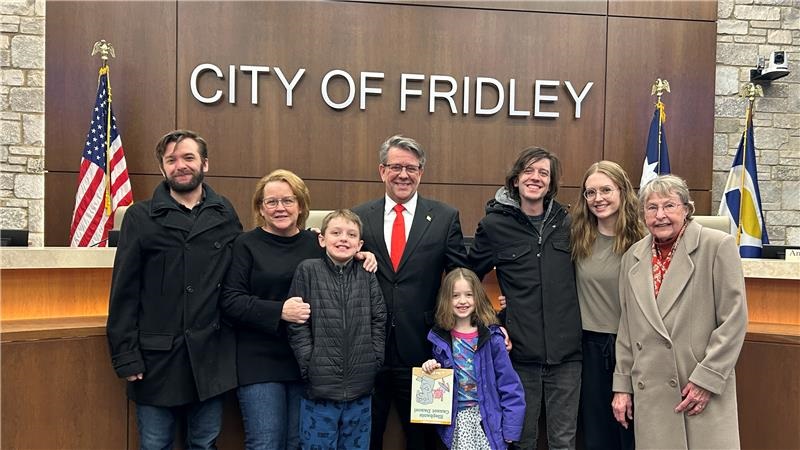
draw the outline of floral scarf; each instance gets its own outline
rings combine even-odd
[[[679,232],[677,237],[669,250],[666,254],[662,254],[660,247],[657,243],[655,237],[652,238],[651,247],[652,259],[651,261],[653,278],[654,292],[656,299],[658,298],[662,282],[671,262],[672,257],[685,231],[689,221],[686,221]]]

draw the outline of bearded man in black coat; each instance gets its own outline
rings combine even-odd
[[[214,448],[222,423],[222,394],[236,387],[235,342],[233,331],[220,320],[219,296],[221,283],[230,262],[232,242],[243,228],[231,203],[202,181],[208,168],[207,143],[196,132],[177,130],[166,134],[157,145],[155,155],[165,180],[156,187],[152,199],[134,204],[128,209],[122,226],[114,265],[110,299],[107,332],[113,366],[118,375],[128,381],[128,395],[136,404],[137,422],[141,448],[171,448],[178,416],[184,416],[187,427],[187,448]]]

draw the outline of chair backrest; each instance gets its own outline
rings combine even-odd
[[[730,234],[731,230],[731,221],[730,217],[726,216],[700,216],[694,215],[693,219],[702,226],[722,231]]]
[[[121,206],[117,208],[114,214],[114,223],[112,229],[115,230],[120,230],[121,226],[125,214],[129,206]]]
[[[319,229],[321,228],[323,219],[333,210],[309,210],[309,216],[306,222],[306,227]]]

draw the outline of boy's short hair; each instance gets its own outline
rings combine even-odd
[[[349,209],[338,209],[333,211],[326,215],[322,222],[321,227],[321,234],[324,235],[328,226],[329,222],[335,218],[341,218],[353,223],[357,226],[359,234],[359,238],[361,237],[363,225],[361,220],[359,216],[355,213]]]

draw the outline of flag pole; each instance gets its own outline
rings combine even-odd
[[[657,147],[658,153],[656,169],[655,173],[657,174],[661,173],[662,137],[662,123],[665,122],[666,117],[664,105],[661,100],[664,91],[671,92],[669,84],[666,79],[657,78],[656,82],[651,87],[651,95],[656,95],[657,97],[656,107],[659,111],[658,134]]]
[[[106,74],[107,80],[107,95],[108,101],[106,106],[107,110],[106,118],[107,118],[104,148],[106,162],[105,185],[105,211],[107,216],[111,216],[112,212],[111,197],[111,185],[110,172],[111,164],[109,151],[110,147],[111,125],[112,114],[111,113],[111,105],[112,99],[110,82],[108,61],[109,55],[115,59],[115,52],[112,44],[104,40],[100,40],[94,44],[91,56],[99,54],[102,62],[101,68],[99,70],[99,78]]]
[[[745,125],[745,129],[742,136],[742,167],[739,191],[739,200],[738,223],[736,239],[737,246],[740,245],[740,240],[742,232],[742,213],[744,201],[745,183],[747,150],[748,140],[748,134],[752,118],[754,103],[756,96],[763,96],[763,92],[762,87],[751,82],[743,85],[739,95],[748,99],[748,104],[746,108]]]

